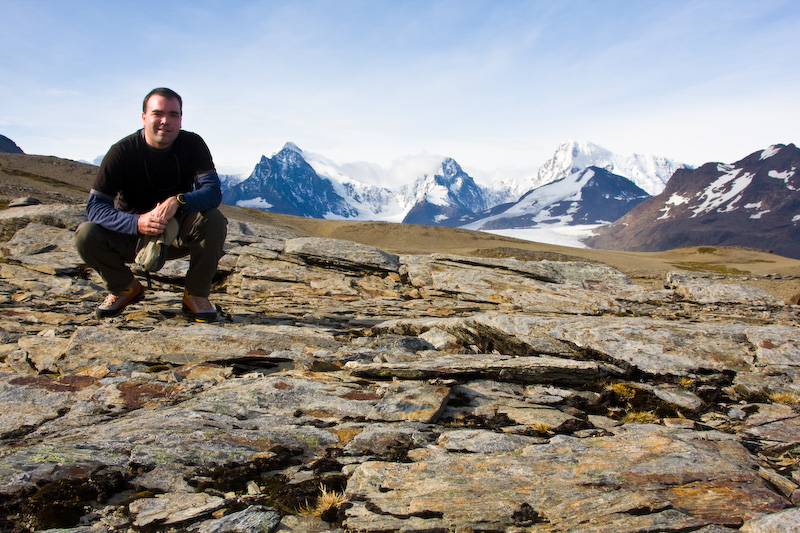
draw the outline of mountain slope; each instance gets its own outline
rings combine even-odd
[[[474,220],[461,226],[468,229],[491,230],[531,227],[541,224],[557,224],[564,225],[608,223],[622,216],[634,206],[650,196],[630,180],[601,168],[590,167],[558,180],[547,184],[528,192],[518,201],[500,208],[496,208]]]
[[[794,144],[773,146],[756,152],[733,164],[708,163],[695,170],[677,170],[662,193],[642,203],[614,223],[599,230],[596,235],[585,242],[592,247],[619,250],[642,251],[657,251],[686,246],[734,245],[766,249],[788,257],[800,258],[800,177],[796,172],[800,164],[800,150]]]

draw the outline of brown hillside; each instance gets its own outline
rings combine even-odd
[[[349,240],[373,246],[391,253],[444,253],[501,257],[516,257],[522,260],[582,260],[607,264],[625,273],[638,283],[657,286],[663,283],[666,272],[678,269],[687,270],[723,278],[730,282],[740,282],[758,286],[789,302],[800,290],[800,261],[758,250],[736,247],[706,247],[698,246],[660,252],[629,252],[572,248],[497,236],[486,233],[453,228],[378,222],[332,221],[297,217],[223,205],[223,212],[231,219],[269,224],[283,228],[303,236],[316,236]],[[5,207],[13,199],[31,195],[46,203],[81,203],[85,201],[97,168],[93,165],[47,156],[0,153],[0,207]]]

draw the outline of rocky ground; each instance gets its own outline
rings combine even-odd
[[[231,220],[227,248],[212,297],[222,316],[216,324],[194,324],[179,313],[185,261],[170,262],[155,278],[145,300],[114,319],[97,320],[92,313],[106,293],[95,274],[82,265],[71,244],[72,231],[83,218],[83,205],[52,204],[9,208],[0,214],[0,531],[142,532],[347,531],[369,532],[676,531],[795,531],[800,515],[798,452],[800,444],[800,309],[757,287],[675,270],[657,286],[636,285],[620,271],[598,263],[436,254],[394,255],[350,240],[300,236],[280,227]]]

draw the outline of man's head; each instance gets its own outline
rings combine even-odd
[[[142,117],[146,142],[151,146],[162,149],[168,148],[177,137],[181,128],[182,110],[182,99],[176,92],[166,88],[157,88],[148,93],[143,102],[143,112]]]

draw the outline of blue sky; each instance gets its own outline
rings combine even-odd
[[[93,161],[117,140],[141,127],[141,98],[155,86],[169,86],[184,96],[184,128],[203,135],[221,172],[248,174],[263,154],[269,156],[289,141],[341,164],[366,160],[384,166],[420,153],[454,157],[473,176],[532,171],[552,155],[558,144],[567,139],[590,141],[622,155],[644,152],[698,165],[711,160],[730,163],[771,144],[797,142],[800,119],[800,68],[800,3],[795,0],[724,1],[478,0],[410,1],[395,0],[193,1],[74,1],[0,0],[0,131],[27,152]]]

